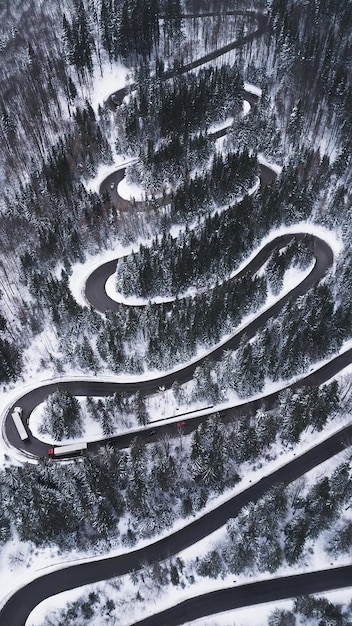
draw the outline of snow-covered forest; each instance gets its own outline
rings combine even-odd
[[[34,436],[50,443],[103,440],[80,458],[64,463],[14,452],[5,434],[0,457],[0,570],[6,572],[6,594],[14,585],[15,576],[37,570],[48,557],[56,562],[126,551],[173,531],[325,439],[350,421],[352,381],[348,367],[320,384],[313,372],[352,346],[351,159],[352,115],[351,29],[352,3],[324,0],[15,0],[0,4],[1,97],[0,102],[0,231],[0,376],[3,428],[10,403],[46,380],[58,381],[55,389],[25,420]],[[349,563],[352,545],[352,456],[348,437],[343,450],[302,476],[275,484],[229,519],[213,535],[186,551],[65,597],[49,623],[49,603],[31,617],[29,624],[131,624],[184,599],[235,580],[239,583]],[[352,625],[351,593],[338,596],[302,596],[268,606],[257,626]],[[75,397],[63,382],[80,375],[119,381],[132,380],[135,390]],[[101,310],[91,303],[85,283],[93,268],[117,258],[106,288],[114,302]],[[323,276],[306,290],[292,291],[319,266],[321,239],[334,256]],[[212,624],[254,624],[244,609],[213,618]],[[173,379],[150,392],[136,383],[170,373]],[[197,421],[175,417],[207,407]],[[120,445],[117,436],[135,433],[128,448]],[[182,368],[193,363],[187,381]]]

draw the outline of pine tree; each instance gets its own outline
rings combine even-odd
[[[93,39],[90,31],[89,24],[83,1],[81,0],[78,5],[77,12],[72,21],[72,26],[64,13],[63,18],[63,22],[64,40],[66,47],[69,62],[75,67],[80,81],[84,78],[86,69],[90,75],[93,69]]]
[[[22,359],[20,351],[14,343],[10,343],[7,339],[0,338],[0,379],[4,382],[8,382],[16,379],[20,372],[22,368]]]
[[[219,420],[218,414],[208,418],[206,422],[198,427],[193,436],[191,452],[191,464],[190,469],[195,480],[200,481],[205,484],[221,490],[225,481],[224,468],[227,451],[222,425]]]
[[[109,58],[110,62],[113,58],[114,46],[113,40],[112,23],[112,4],[111,0],[102,0],[101,6],[100,17],[100,26],[102,34],[102,42],[105,49],[108,53]]]
[[[83,424],[79,401],[66,390],[58,390],[50,395],[48,399],[44,410],[43,427],[45,431],[51,434],[55,439],[59,441],[64,438],[70,438],[79,437],[83,431]]]
[[[128,507],[131,512],[139,518],[146,517],[149,509],[148,492],[147,482],[148,478],[147,467],[147,453],[145,444],[139,438],[135,438],[131,443],[130,452],[130,469],[131,471],[129,484],[127,492]]]
[[[170,578],[171,582],[174,586],[178,586],[180,581],[178,571],[176,566],[174,565],[172,565],[170,569]]]
[[[145,398],[141,393],[139,390],[136,394],[135,401],[136,412],[138,421],[139,424],[144,426],[148,424],[149,418],[148,420],[148,415]]]
[[[200,576],[212,578],[217,579],[220,575],[224,575],[225,565],[220,554],[217,550],[213,550],[208,554],[201,560],[197,566],[197,572]]]
[[[268,621],[268,626],[296,626],[296,620],[295,616],[291,611],[283,609],[275,609],[270,615]]]

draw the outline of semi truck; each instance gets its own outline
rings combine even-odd
[[[16,406],[13,411],[12,414],[12,418],[15,425],[18,433],[22,441],[26,440],[30,437],[29,436],[24,426],[22,419],[22,408],[18,406]]]
[[[48,455],[51,457],[57,457],[64,456],[76,453],[82,453],[88,447],[86,443],[77,443],[75,444],[69,444],[61,446],[53,446],[48,449]]]

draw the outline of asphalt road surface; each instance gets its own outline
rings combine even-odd
[[[189,63],[165,72],[161,77],[165,80],[177,75],[183,74],[219,57],[226,53],[238,48],[242,47],[246,44],[263,35],[268,29],[268,19],[266,15],[262,13],[254,11],[239,10],[225,13],[228,15],[234,15],[250,17],[258,23],[258,28],[240,39],[232,42],[209,53]],[[113,111],[118,106],[122,104],[124,97],[134,89],[136,85],[132,84],[112,93],[107,100],[108,104]],[[196,14],[184,14],[182,19],[198,17]],[[215,13],[205,13],[197,15],[204,17],[214,15]]]
[[[145,395],[157,392],[160,387],[170,388],[175,380],[181,384],[191,379],[197,366],[203,361],[205,357],[170,373],[162,374],[158,377],[144,380],[135,379],[130,382],[106,382],[90,377],[71,380],[59,379],[55,382],[51,381],[28,392],[13,404],[22,406],[24,421],[28,422],[30,414],[37,405],[42,402],[52,393],[58,389],[66,390],[76,396],[104,396],[119,392],[135,393],[139,390]],[[211,354],[213,360],[221,359],[225,350],[237,348],[244,337],[248,339],[254,336],[259,329],[263,327],[269,318],[276,316],[286,303],[304,293],[319,281],[332,266],[333,258],[332,250],[324,240],[315,236],[315,265],[307,277],[297,286],[230,338],[226,343],[214,348]],[[92,306],[101,311],[108,309],[117,309],[121,305],[109,299],[105,291],[105,283],[116,265],[116,261],[112,261],[101,266],[91,274],[86,283],[86,296]],[[27,441],[21,441],[11,418],[12,407],[4,424],[5,436],[9,443],[29,455],[40,456],[47,456],[49,446],[31,435]],[[261,268],[274,250],[286,246],[293,238],[304,239],[305,233],[298,233],[279,236],[263,247],[238,276],[247,272],[255,273]],[[329,379],[337,365],[347,364],[350,354],[338,357],[315,374],[307,377],[300,384],[312,384],[319,379],[322,383],[324,376]],[[121,436],[108,440],[121,447],[127,447],[134,435]],[[163,424],[158,427],[158,432],[165,431],[170,433],[170,429],[175,429],[174,425]],[[192,421],[194,429],[201,418]],[[251,406],[242,404],[242,410]],[[89,444],[89,448],[95,449],[93,444]],[[99,441],[96,445],[103,445]]]
[[[228,519],[235,517],[242,508],[251,502],[255,502],[276,484],[287,484],[342,450],[350,439],[352,434],[352,423],[344,429],[260,480],[218,507],[185,526],[177,532],[161,540],[151,543],[146,547],[121,556],[103,559],[91,563],[77,563],[69,567],[40,576],[14,593],[0,612],[0,626],[23,626],[28,615],[37,604],[49,596],[69,589],[119,576],[170,557],[210,534],[226,523]],[[195,598],[164,613],[140,623],[145,624],[181,624],[188,620],[232,608],[299,595],[297,591],[300,576],[279,580],[275,583],[255,583],[237,588],[245,591],[244,595],[235,589],[226,590],[227,609],[225,609],[221,592],[208,603],[208,595],[204,606],[202,600]],[[346,587],[352,585],[351,568],[341,568],[328,571],[320,575],[310,574],[311,588],[318,590]],[[301,589],[308,589],[304,585],[304,576]],[[187,613],[180,612],[181,605]],[[244,603],[240,605],[241,597]]]
[[[255,583],[232,587],[225,589],[194,597],[176,605],[169,609],[136,622],[134,626],[179,626],[187,622],[214,614],[262,603],[277,601],[289,598],[352,586],[352,565],[324,571],[311,572],[294,576],[289,576],[271,580],[265,580]]]
[[[102,559],[92,563],[77,563],[64,569],[42,575],[12,595],[0,612],[0,626],[23,626],[31,610],[47,597],[72,588],[118,576],[172,556],[225,524],[228,519],[237,515],[241,508],[250,502],[254,502],[277,483],[289,483],[343,449],[352,436],[352,424],[348,426],[315,447],[254,484],[213,511],[188,524],[179,531],[166,538],[150,544],[146,547],[118,557]],[[138,624],[157,626],[177,625],[212,614],[241,607],[315,592],[352,586],[352,565],[321,572],[315,572],[233,587],[190,599],[154,616],[141,620]],[[92,379],[50,382],[23,395],[15,404],[22,406],[25,417],[54,390],[60,388],[69,390],[73,395],[108,395],[118,390],[134,392],[139,389],[144,393],[153,393],[162,385],[169,388],[176,379],[181,383],[191,378],[198,363],[183,368],[175,374],[166,374],[154,380],[125,383],[104,382]],[[237,347],[244,335],[249,338],[271,317],[276,315],[288,301],[304,293],[320,280],[332,266],[333,256],[331,249],[322,239],[315,238],[315,265],[309,275],[294,289],[248,325],[245,330],[234,335],[225,346],[215,348],[211,357],[219,358],[224,350]],[[116,260],[102,266],[88,278],[85,297],[101,312],[119,306],[108,298],[104,288],[106,280],[116,269]],[[258,29],[243,38],[176,70],[182,74],[248,42],[264,33],[267,28],[267,17],[254,12],[239,12],[235,14],[250,14],[258,21]],[[315,385],[326,381],[352,361],[352,348],[307,376],[295,385]],[[11,419],[5,421],[5,439],[31,457],[46,456],[48,446],[31,436],[28,442],[21,441]],[[115,205],[122,209],[131,205],[120,197],[116,188],[126,172],[122,169],[103,180],[100,193],[109,193]],[[292,237],[303,238],[304,233],[279,237],[262,249],[248,267],[253,273],[264,263],[273,250],[286,245]],[[238,412],[255,409],[263,403],[269,405],[276,400],[277,394],[271,394],[265,398],[242,405]],[[118,447],[127,447],[134,435],[126,434],[109,440]],[[261,184],[268,184],[276,175],[269,167],[261,166]],[[121,103],[128,90],[123,89],[110,96],[109,103],[112,108]],[[148,436],[151,430],[174,432],[175,425],[165,424],[146,429],[143,434]],[[203,418],[200,416],[187,422],[186,429],[193,430]],[[220,418],[225,420],[237,412],[232,408],[221,413]],[[105,442],[89,443],[89,449],[95,450]],[[175,70],[164,74],[165,79],[175,74]]]

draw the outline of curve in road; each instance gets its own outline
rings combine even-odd
[[[242,508],[251,502],[255,502],[277,483],[287,484],[344,449],[352,434],[352,423],[324,441],[263,478],[216,508],[183,527],[182,529],[160,540],[150,543],[147,547],[131,551],[122,555],[72,565],[40,576],[15,592],[8,600],[0,613],[0,626],[23,626],[27,617],[37,604],[54,593],[59,593],[80,586],[123,575],[162,560],[176,554],[212,533],[226,523],[228,519],[235,517]],[[225,610],[222,600],[221,592],[207,607],[208,613],[202,613],[202,604],[195,598],[181,605],[187,610],[187,615],[180,611],[180,605],[142,621],[141,624],[180,625],[186,621]],[[293,581],[291,586],[285,582],[266,581],[267,591],[260,601],[267,602],[280,598],[290,598],[296,595],[296,577],[288,577]],[[257,582],[237,589],[247,588],[246,604],[238,604],[239,598],[236,592],[228,595],[227,610],[254,604],[263,583]],[[352,576],[332,578],[337,570],[328,570],[324,575],[324,590],[352,586]],[[313,585],[318,582],[315,578],[315,573],[310,573]],[[167,622],[163,621],[167,615]]]
[[[239,608],[251,606],[267,602],[272,602],[299,596],[344,588],[352,586],[352,566],[346,566],[327,570],[318,571],[284,577],[277,579],[264,580],[254,583],[226,588],[191,598],[180,603],[171,608],[137,622],[135,622],[134,626],[179,626],[188,622],[217,613],[221,613]]]
[[[119,184],[124,178],[126,173],[126,168],[124,164],[104,178],[99,187],[99,194],[101,195],[108,194],[112,203],[117,210],[126,210],[131,208],[131,202],[125,198],[121,197],[118,190]],[[270,183],[275,179],[276,173],[273,169],[266,165],[262,164],[260,166],[260,178],[262,187]],[[229,133],[233,125],[232,123],[216,131],[209,133],[209,137],[215,141]],[[243,95],[243,99],[249,103],[250,107],[255,106],[259,100],[259,96],[244,88]],[[168,196],[166,196],[164,201],[168,202]],[[136,201],[136,205],[140,204],[140,202]]]
[[[333,263],[333,251],[326,241],[314,235],[315,245],[315,263],[308,275],[296,286],[278,300],[258,314],[255,318],[236,332],[226,341],[214,347],[207,355],[166,373],[147,379],[134,378],[129,381],[103,381],[84,377],[73,380],[62,378],[38,386],[24,394],[15,404],[22,406],[24,418],[28,420],[33,409],[57,389],[66,390],[76,396],[97,396],[110,395],[118,391],[132,393],[140,390],[146,395],[154,393],[163,385],[168,390],[176,380],[181,384],[191,380],[196,368],[209,356],[214,360],[220,359],[226,350],[237,348],[244,337],[251,338],[271,317],[276,316],[287,303],[303,294],[323,278]],[[108,309],[116,310],[122,305],[111,300],[107,295],[104,287],[107,279],[116,267],[117,259],[101,266],[91,274],[86,283],[86,296],[92,306],[102,312]],[[237,276],[238,279],[244,274],[254,274],[263,266],[274,250],[280,249],[288,245],[293,238],[304,240],[306,233],[290,233],[276,237],[265,245],[247,264]],[[12,406],[4,423],[5,437],[9,444],[29,455],[47,456],[48,445],[32,436],[26,441],[21,440],[11,418]],[[116,437],[115,441],[124,446],[134,437],[135,433]],[[170,427],[166,424],[157,427],[161,430],[166,430]],[[193,426],[198,423],[199,417],[194,420]]]
[[[122,574],[178,552],[221,526],[247,503],[255,501],[277,482],[289,482],[341,450],[352,433],[352,426],[348,426],[308,452],[271,474],[214,510],[191,523],[178,532],[145,548],[120,556],[77,565],[39,577],[12,595],[0,611],[0,625],[22,626],[31,610],[42,600],[51,595],[71,588]],[[180,624],[213,613],[215,609],[221,611],[282,598],[291,597],[304,593],[346,587],[352,584],[352,565],[348,567],[255,583],[225,590],[188,600],[158,615],[142,620],[139,624]],[[288,300],[303,293],[320,279],[331,266],[333,258],[331,249],[324,240],[316,238],[316,261],[313,269],[300,285],[272,307],[260,314],[255,321],[246,327],[245,334],[254,333],[270,316],[275,315]],[[119,383],[81,380],[51,382],[22,396],[21,401],[27,413],[59,385],[68,389],[75,395],[113,393]],[[322,384],[352,360],[352,349],[332,359],[327,364],[295,384]],[[267,25],[266,16],[256,14],[259,24],[258,30],[239,40],[178,70],[185,72],[245,43],[265,32]],[[162,384],[169,386],[175,378],[167,376],[149,381],[127,383],[127,388],[134,391],[137,387],[146,391],[157,388]],[[196,366],[192,364],[176,373],[178,381],[188,380]],[[263,249],[253,261],[253,271],[256,263],[262,263],[268,251]],[[99,270],[90,279],[92,283],[103,278],[108,268],[104,265],[99,277]],[[7,419],[6,426],[6,436],[18,446],[17,442]],[[240,333],[236,333],[225,347],[236,347],[240,340]],[[42,455],[43,449],[32,446],[30,453]],[[213,358],[217,358],[223,350],[223,346],[214,349]],[[112,305],[99,299],[102,310]],[[92,298],[87,281],[87,297]],[[128,441],[123,440],[124,436],[119,438],[122,446]],[[265,399],[273,399],[275,393]],[[254,407],[257,401],[250,403]]]
[[[233,15],[250,17],[258,22],[258,28],[247,35],[238,40],[233,41],[228,44],[217,49],[189,63],[167,71],[162,74],[161,79],[166,80],[174,76],[183,74],[217,58],[248,43],[261,36],[268,30],[268,18],[266,14],[259,11],[254,11],[239,10],[228,12],[227,15]],[[113,110],[122,103],[126,95],[135,88],[135,84],[133,83],[114,92],[108,97],[107,102],[108,106]],[[196,14],[183,14],[183,19],[196,17]],[[206,17],[207,14],[199,14],[198,17]],[[214,15],[212,13],[208,15]]]

